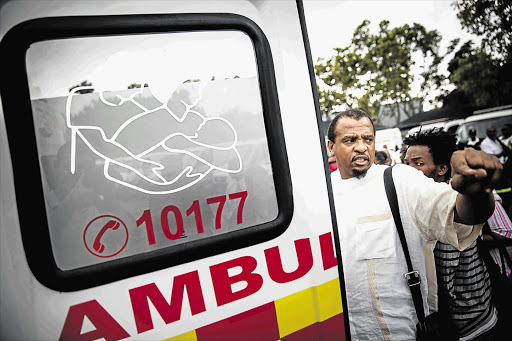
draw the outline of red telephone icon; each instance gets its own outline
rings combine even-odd
[[[93,245],[94,250],[99,253],[103,252],[105,248],[105,245],[101,243],[101,239],[107,230],[112,229],[112,230],[116,230],[119,228],[120,224],[118,221],[111,219],[102,227],[95,239]]]

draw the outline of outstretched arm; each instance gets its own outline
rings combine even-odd
[[[491,216],[495,209],[494,200],[492,193],[494,186],[500,178],[503,167],[496,157],[487,153],[469,148],[462,151],[458,151],[453,154],[451,159],[452,175],[452,179],[451,184],[453,189],[459,192],[456,203],[455,212],[455,222],[471,225],[485,222]]]

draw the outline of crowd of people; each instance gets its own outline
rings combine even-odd
[[[468,340],[501,340],[504,335],[512,306],[510,290],[511,286],[512,224],[510,219],[512,200],[510,168],[512,140],[512,126],[506,126],[501,129],[502,135],[498,138],[496,127],[489,127],[486,132],[487,137],[479,141],[474,133],[466,145],[459,145],[454,135],[439,128],[423,130],[406,137],[400,151],[375,150],[375,128],[370,116],[360,109],[351,109],[340,113],[333,119],[328,129],[328,148],[332,156],[331,177],[340,243],[351,336],[352,340],[413,340],[417,339]],[[384,173],[390,166],[400,213],[398,218],[392,215],[386,192]],[[401,224],[406,239],[402,243],[397,228]],[[412,298],[413,289],[420,293],[420,302]],[[408,271],[408,257],[414,271]],[[422,325],[426,325],[432,330],[425,332]]]

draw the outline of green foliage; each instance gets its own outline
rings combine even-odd
[[[458,11],[457,15],[463,27],[472,33],[482,37],[482,45],[476,48],[472,42],[465,42],[457,51],[449,63],[448,70],[450,74],[449,79],[457,88],[443,98],[443,106],[452,108],[460,111],[462,107],[468,112],[478,109],[511,104],[510,95],[512,91],[512,2],[508,0],[455,0],[454,5]],[[459,42],[455,40],[450,47],[453,51]]]
[[[463,27],[467,29],[470,33],[483,37],[483,46],[486,52],[502,62],[509,58],[512,45],[512,2],[509,0],[455,0],[454,5],[458,11],[457,15]]]
[[[379,25],[379,32],[375,34],[371,33],[368,20],[364,20],[357,28],[353,35],[351,44],[347,47],[334,49],[335,53],[332,57],[326,60],[320,59],[315,67],[316,72],[319,78],[323,83],[319,88],[320,105],[323,113],[328,114],[345,107],[359,107],[375,117],[379,114],[381,103],[405,103],[410,101],[413,97],[411,93],[411,84],[415,78],[410,69],[414,65],[413,54],[418,54],[423,57],[425,64],[419,77],[421,81],[422,93],[426,94],[430,88],[438,86],[442,80],[438,75],[437,68],[442,59],[438,54],[438,50],[441,37],[436,30],[428,31],[421,24],[405,25],[394,28],[389,28],[389,21],[382,21]]]
[[[473,48],[472,42],[466,42],[456,53],[452,60],[449,63],[448,70],[450,74],[449,80],[463,93],[470,95],[470,104],[476,107],[496,106],[500,104],[499,99],[496,95],[498,92],[497,76],[498,68],[497,62],[481,49]]]

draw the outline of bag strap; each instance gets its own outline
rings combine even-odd
[[[384,170],[384,183],[387,197],[395,223],[407,264],[408,271],[405,275],[406,280],[412,295],[413,301],[417,316],[419,321],[424,321],[425,317],[423,307],[423,302],[421,294],[421,286],[420,288],[421,279],[418,271],[413,270],[412,264],[409,253],[401,219],[400,216],[397,196],[392,174],[392,166]]]

